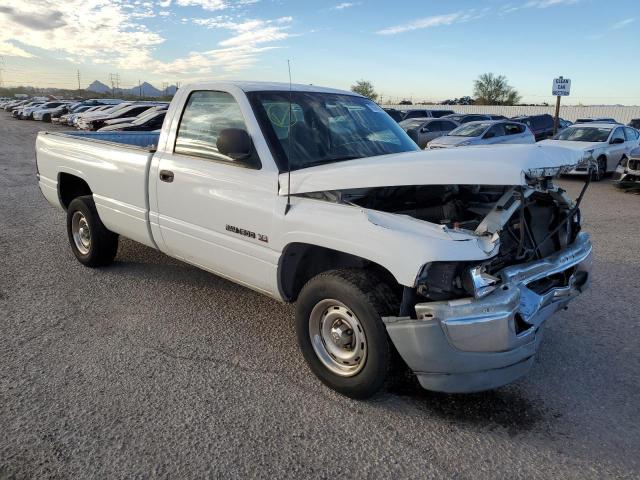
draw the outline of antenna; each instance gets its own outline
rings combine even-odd
[[[291,146],[291,136],[292,114],[292,87],[291,74],[290,61],[288,58],[287,63],[288,67],[289,83],[289,112],[288,135],[288,141],[287,164],[287,172],[288,176],[287,181],[288,182],[287,189],[287,201],[284,213],[285,216],[291,208],[290,197],[291,175],[291,155],[292,151]]]

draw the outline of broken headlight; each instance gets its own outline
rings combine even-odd
[[[486,272],[484,265],[479,265],[475,262],[432,262],[423,267],[416,281],[416,288],[418,294],[432,301],[447,300],[468,297],[480,298],[492,292],[500,280]]]

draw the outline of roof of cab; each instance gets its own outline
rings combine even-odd
[[[245,92],[262,91],[289,91],[289,89],[296,92],[315,92],[345,94],[355,96],[362,96],[354,92],[324,87],[312,85],[296,84],[292,84],[281,82],[242,81],[222,81],[220,82],[205,82],[187,85],[192,89],[213,90],[221,88],[227,88],[231,86],[239,88]]]

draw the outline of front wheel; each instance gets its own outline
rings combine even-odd
[[[606,173],[606,162],[607,162],[606,158],[601,156],[597,160],[597,165],[596,170],[592,172],[592,180],[595,181],[599,181],[603,179],[605,177]]]
[[[311,279],[300,292],[296,307],[296,327],[299,344],[304,357],[311,369],[321,381],[341,394],[354,398],[367,398],[379,391],[385,383],[392,365],[392,346],[380,316],[395,314],[395,297],[389,286],[370,272],[354,269],[325,272]]]
[[[118,235],[107,229],[100,219],[91,195],[78,197],[71,201],[67,211],[67,232],[72,251],[78,260],[87,267],[94,267],[106,266],[112,262],[117,252],[118,244]]]

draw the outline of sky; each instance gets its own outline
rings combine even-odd
[[[0,2],[0,74],[4,86],[24,85],[77,88],[79,71],[82,88],[97,79],[110,86],[110,74],[119,74],[121,88],[128,88],[143,80],[157,85],[221,79],[288,81],[287,63],[290,59],[293,82],[347,89],[360,78],[371,81],[384,102],[404,99],[436,101],[473,94],[473,80],[486,71],[505,75],[527,103],[554,102],[551,92],[553,78],[561,75],[572,80],[571,96],[563,100],[568,104],[613,104],[640,105],[640,0],[355,0],[350,2],[301,0],[15,0]]]

